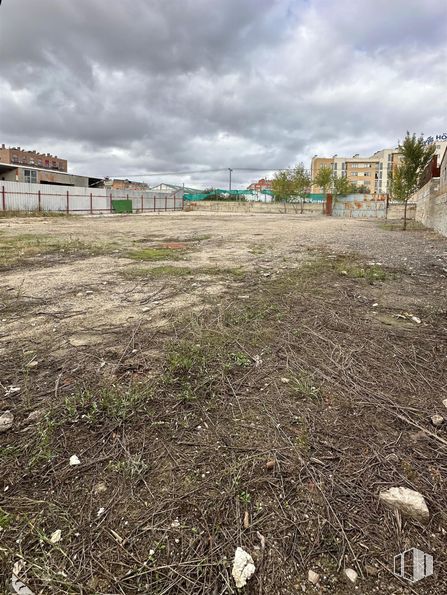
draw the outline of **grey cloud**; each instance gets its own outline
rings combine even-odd
[[[395,143],[407,129],[432,133],[446,127],[446,66],[445,5],[433,0],[360,0],[354,3],[343,0],[119,0],[39,0],[6,0],[0,8],[0,49],[2,54],[0,120],[2,142],[32,147],[66,156],[75,170],[93,175],[122,174],[237,166],[269,168],[287,166],[299,159],[307,162],[314,153],[370,152]],[[185,181],[207,184],[226,181],[226,173],[206,176],[198,175]],[[257,173],[235,174],[235,182],[244,183],[256,177]]]

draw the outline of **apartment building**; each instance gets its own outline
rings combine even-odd
[[[339,177],[345,177],[356,186],[365,188],[372,194],[382,194],[390,192],[391,178],[392,173],[397,166],[400,160],[400,156],[398,148],[386,148],[378,151],[371,156],[363,157],[358,154],[356,154],[351,157],[339,157],[337,154],[332,157],[320,157],[316,155],[312,158],[311,167],[312,178],[314,178],[319,169],[323,166],[331,167],[335,175]],[[435,154],[439,163],[447,146],[447,141],[436,141],[436,150]],[[312,185],[312,193],[319,193],[323,190],[317,186]]]
[[[272,182],[273,181],[262,178],[255,182],[251,183],[247,188],[247,190],[251,190],[259,192],[265,190],[271,190],[272,186]]]
[[[7,147],[3,143],[0,148],[0,163],[35,167],[64,172],[67,172],[67,160],[61,159],[48,153],[46,154],[39,153],[34,150],[26,150],[19,147]]]
[[[392,170],[397,166],[399,159],[399,154],[397,149],[384,149],[375,153],[371,156],[363,157],[358,154],[348,157],[339,157],[337,154],[330,158],[314,156],[312,160],[311,169],[312,178],[314,178],[318,171],[323,166],[330,167],[337,177],[346,177],[350,182],[356,186],[364,188],[371,194],[379,194],[386,193],[389,189]],[[319,193],[323,190],[315,185],[311,188],[313,193]]]

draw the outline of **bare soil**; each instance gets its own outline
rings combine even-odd
[[[20,580],[36,593],[120,594],[237,593],[230,572],[235,549],[241,546],[252,554],[257,570],[243,592],[252,594],[335,593],[446,593],[446,424],[434,428],[431,415],[447,415],[446,329],[447,239],[427,230],[390,231],[376,222],[295,215],[247,215],[192,212],[141,216],[0,219],[0,410],[14,413],[13,427],[0,435],[2,479],[0,503],[1,575],[6,591],[16,562]],[[390,512],[378,503],[379,490],[394,486],[405,486],[422,492],[431,512],[428,526]],[[434,575],[414,585],[392,576],[393,556],[415,546],[434,556]],[[355,586],[344,577],[344,568],[354,568],[359,577]],[[321,575],[317,587],[306,581],[309,568]],[[69,466],[70,456],[77,455],[81,465]]]

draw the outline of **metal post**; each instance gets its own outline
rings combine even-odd
[[[6,211],[6,197],[5,188],[6,187],[2,186],[2,207],[3,211]]]
[[[92,216],[93,212],[93,199],[92,192],[90,192],[90,213]]]
[[[141,213],[145,212],[144,211],[144,196],[142,193],[141,198]]]
[[[228,168],[229,174],[229,189],[230,193],[232,189],[232,171],[234,171],[230,168]]]
[[[165,194],[165,211],[167,211],[167,194]]]
[[[113,213],[112,198],[112,192],[110,192],[109,200],[110,206],[109,204],[110,208],[110,212],[111,214]]]
[[[41,192],[42,191],[38,190],[38,212],[41,212]]]
[[[67,189],[66,196],[66,212],[68,216],[69,213],[69,192]]]

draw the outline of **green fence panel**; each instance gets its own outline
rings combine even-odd
[[[132,213],[132,200],[128,200],[124,199],[125,200],[112,200],[112,210],[117,213]]]

